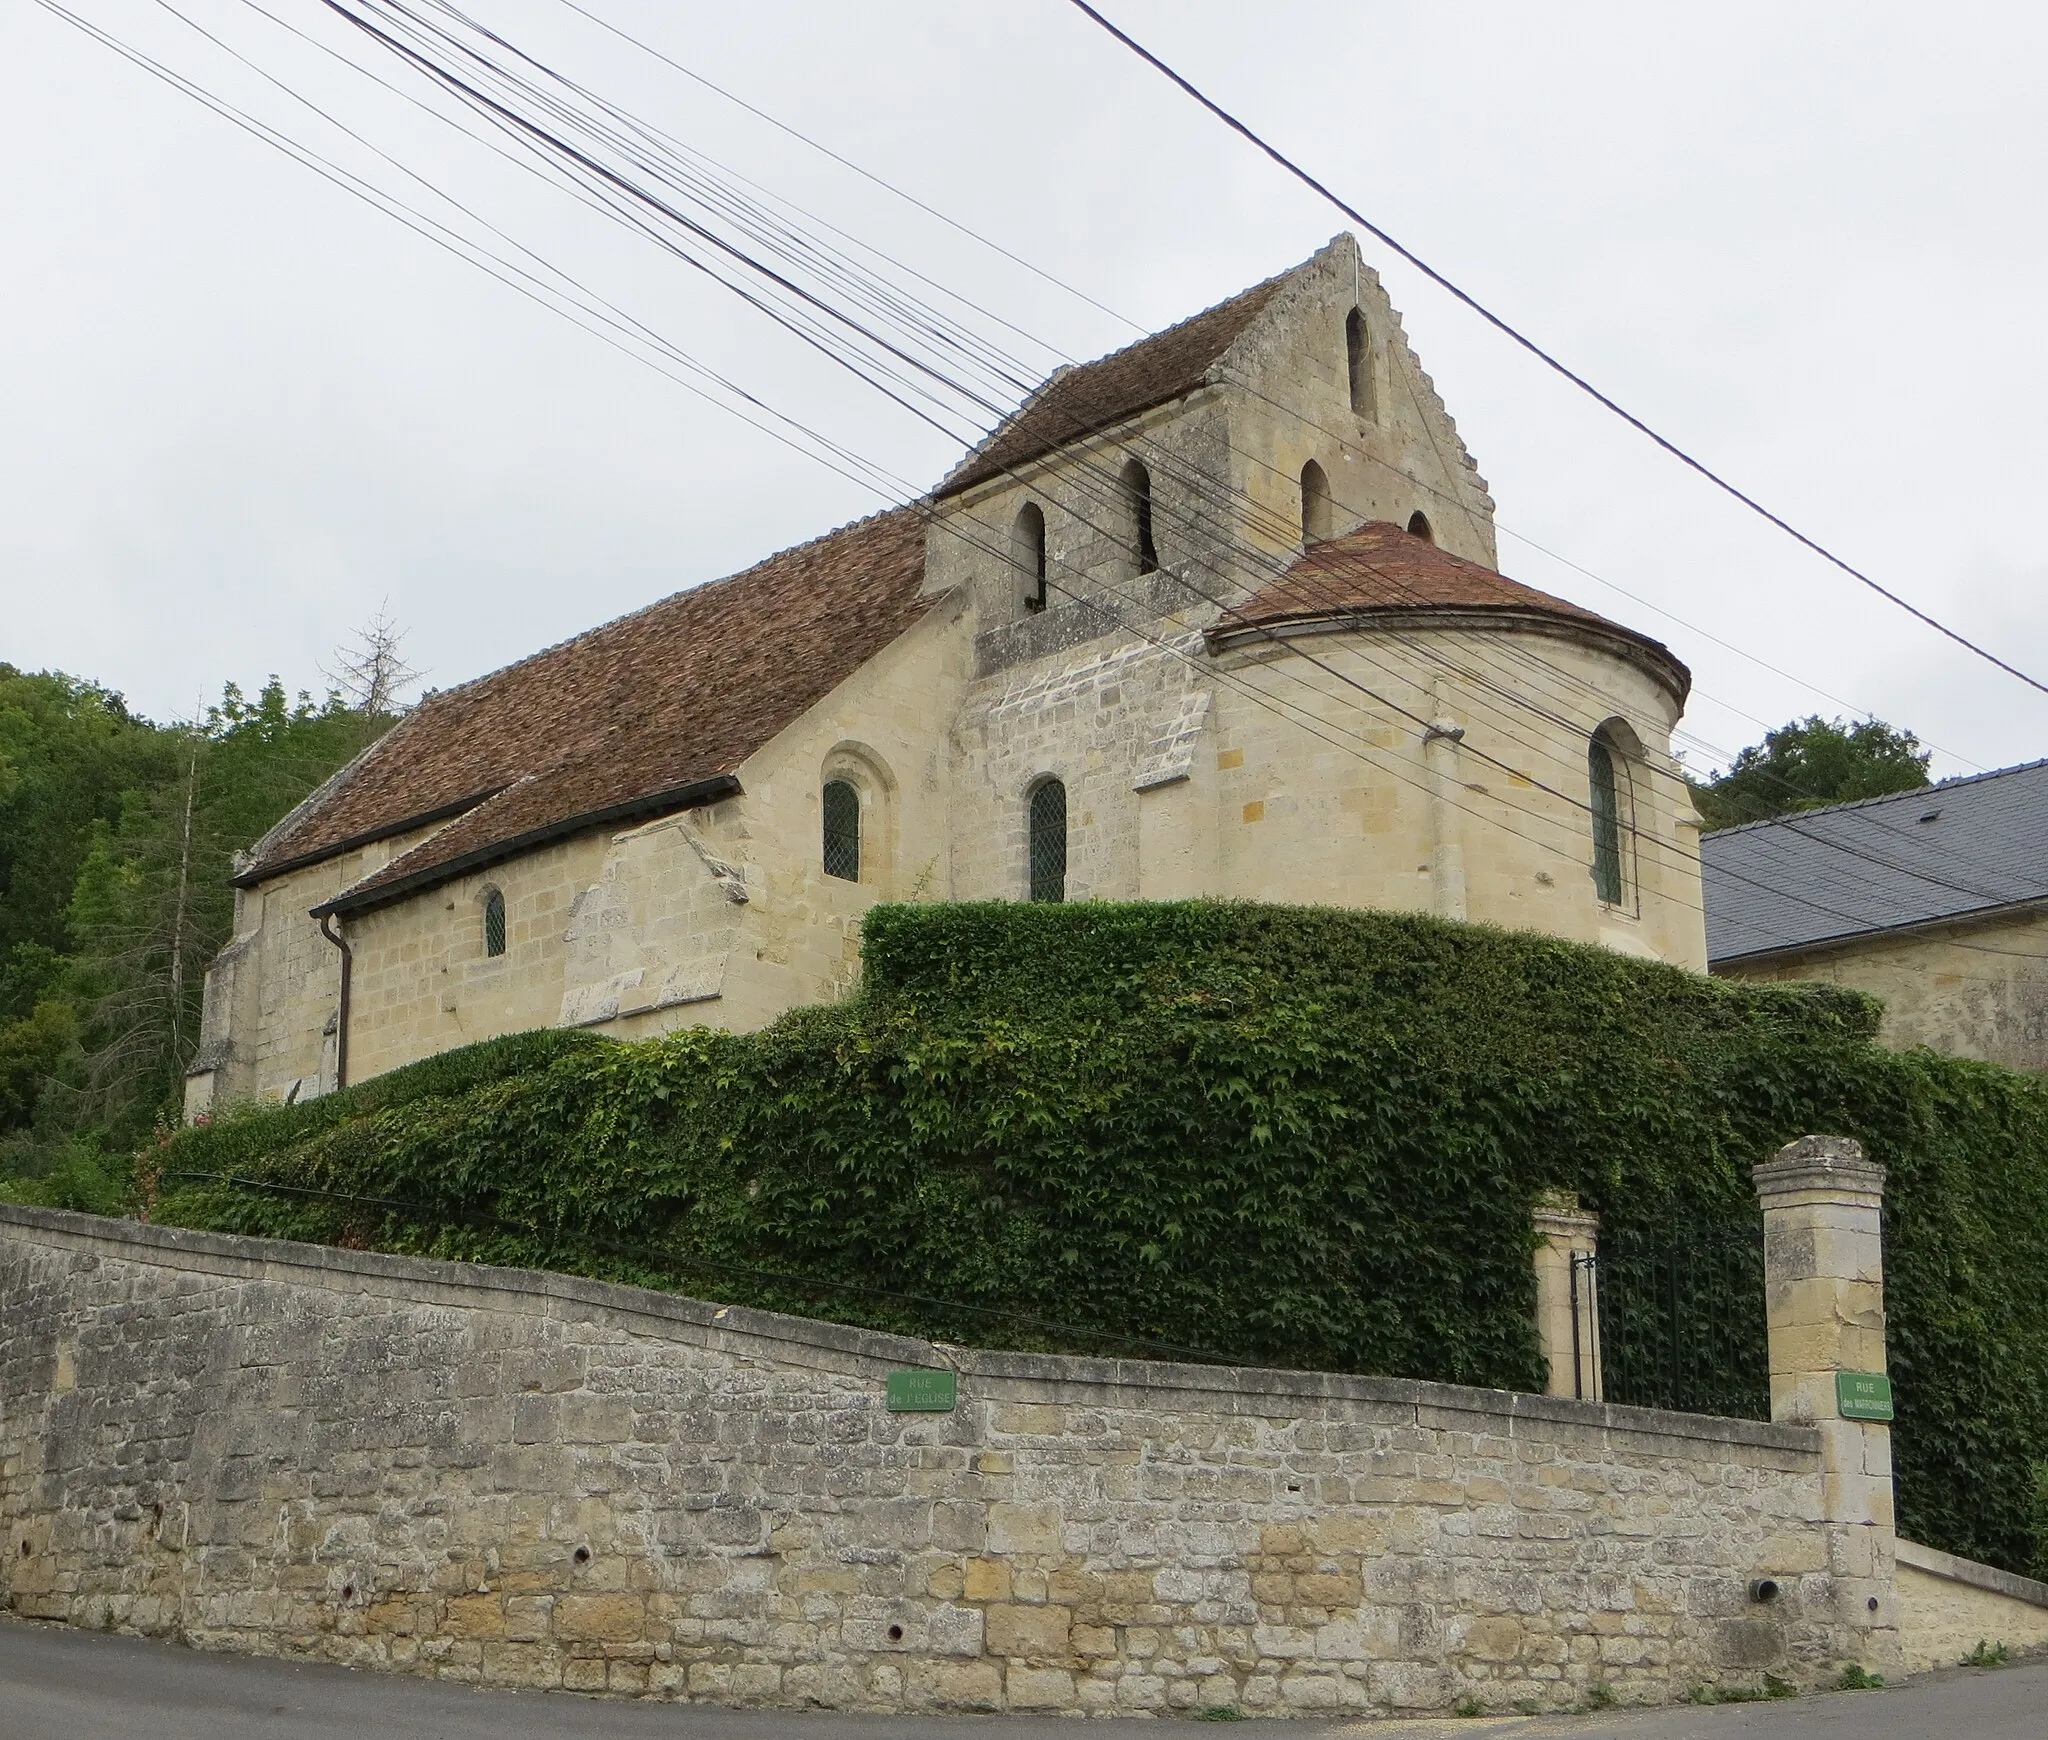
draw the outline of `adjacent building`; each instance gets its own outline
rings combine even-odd
[[[1892,796],[1832,806],[1707,834],[1702,843],[1710,964],[1716,974],[1752,980],[1823,980],[1872,993],[1885,1003],[1882,1040],[2029,1069],[2048,1068],[2048,762],[2037,762]]]

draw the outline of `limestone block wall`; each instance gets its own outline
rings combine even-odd
[[[269,880],[258,888],[237,892],[235,934],[208,971],[201,1049],[187,1083],[186,1109],[189,1117],[234,1100],[308,1098],[333,1087],[335,1022],[340,988],[340,956],[309,915],[311,909],[438,831],[438,824],[402,833]]]
[[[1323,670],[1256,642],[1223,654],[1221,673],[1252,686],[1285,690],[1288,716],[1220,679],[1197,762],[1215,781],[1200,823],[1213,835],[1213,892],[1239,898],[1424,911],[1542,932],[1699,968],[1706,958],[1694,812],[1668,752],[1677,706],[1650,678],[1601,649],[1541,636],[1542,669],[1519,662],[1517,634],[1473,629],[1316,635],[1310,645]],[[1620,907],[1602,903],[1593,884],[1586,743],[1597,726],[1618,716],[1632,728],[1645,753],[1625,770],[1633,785],[1632,827],[1624,834],[1628,897]],[[1488,671],[1505,663],[1535,708],[1574,727],[1535,732],[1525,711],[1459,673]],[[1447,721],[1465,734],[1432,750],[1417,720]]]
[[[734,805],[743,838],[734,839],[731,853],[747,865],[749,898],[723,999],[690,1015],[735,1030],[759,1027],[792,1006],[834,1000],[858,978],[860,919],[881,900],[950,898],[953,770],[947,751],[949,729],[971,664],[972,619],[964,597],[942,601],[917,625],[748,759],[738,771],[746,794]],[[852,783],[861,798],[859,881],[825,875],[822,852],[822,790],[827,779]]]
[[[1765,1670],[1813,1685],[1838,1670],[1818,1433],[1806,1427],[1717,1420],[1396,1380],[971,1352],[585,1281],[162,1229],[0,1204],[0,1602],[26,1616],[473,1681],[769,1705],[879,1709],[1434,1711],[1459,1702],[1569,1704],[1604,1683],[1626,1701],[1663,1702],[1703,1682],[1754,1684]],[[949,1414],[888,1412],[887,1371],[952,1366],[960,1400]],[[1760,1605],[1751,1580],[1768,1576],[1785,1592]]]
[[[1301,550],[1301,470],[1313,458],[1328,479],[1334,510],[1332,532],[1340,536],[1368,518],[1405,524],[1421,510],[1442,547],[1490,567],[1497,563],[1492,497],[1439,394],[1406,339],[1399,315],[1351,236],[1343,234],[1322,251],[1226,354],[1222,367],[1230,421],[1230,481],[1245,507],[1243,537],[1271,561],[1288,562]],[[1352,402],[1346,320],[1355,308],[1364,316],[1371,380],[1362,409]]]
[[[1765,982],[1818,980],[1869,992],[1886,1005],[1879,1041],[1900,1050],[1922,1045],[1943,1053],[2036,1070],[2048,1068],[2048,913],[2027,909],[1987,921],[1856,939],[1853,943],[1715,968],[1728,977]]]
[[[590,835],[555,843],[370,912],[336,919],[354,953],[348,1078],[357,1082],[437,1052],[507,1033],[558,1024],[569,957],[563,939],[574,903],[599,872],[606,836]],[[507,952],[493,958],[485,953],[483,904],[493,889],[504,897]]]
[[[2011,1658],[2048,1656],[2048,1583],[1988,1567],[1902,1539],[1897,1544],[1897,1593],[1905,1668],[1913,1673],[1956,1667],[1982,1647],[1992,1651],[2003,1645]]]

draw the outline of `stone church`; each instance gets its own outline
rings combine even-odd
[[[1341,236],[1307,262],[1106,359],[1058,371],[926,497],[676,595],[472,682],[436,694],[296,809],[238,861],[236,934],[213,965],[187,1111],[242,1098],[303,1099],[446,1049],[514,1030],[564,1025],[633,1038],[696,1022],[750,1029],[853,983],[862,913],[877,900],[1227,897],[1420,911],[1555,934],[1693,968],[1705,967],[1697,818],[1669,751],[1690,676],[1660,642],[1499,574],[1488,489],[1354,240]]]

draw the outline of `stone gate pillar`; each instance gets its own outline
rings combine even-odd
[[[1884,1318],[1881,1210],[1885,1174],[1854,1139],[1809,1135],[1787,1145],[1752,1172],[1764,1215],[1765,1270],[1772,1420],[1814,1425],[1822,1434],[1824,1527],[1839,1659],[1894,1674],[1900,1668],[1895,1595],[1895,1533]]]
[[[1540,1241],[1535,1254],[1538,1331],[1548,1367],[1547,1395],[1598,1400],[1604,1399],[1595,1259],[1599,1217],[1580,1208],[1575,1192],[1552,1191],[1540,1198],[1532,1216]]]

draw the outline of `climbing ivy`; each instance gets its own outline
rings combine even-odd
[[[1753,1221],[1749,1166],[1803,1132],[1856,1135],[1887,1168],[1891,1340],[1903,1528],[1919,1540],[2018,1569],[2032,1560],[2030,1478],[2048,1423],[2048,1090],[2031,1075],[1874,1045],[1877,1005],[1835,987],[1746,987],[1539,936],[1381,913],[1198,902],[883,906],[867,918],[862,994],[744,1036],[697,1028],[627,1045],[561,1034],[524,1035],[444,1055],[304,1107],[235,1114],[175,1137],[159,1156],[157,1216],[183,1224],[569,1270],[982,1345],[1225,1359],[1533,1389],[1543,1376],[1532,1327],[1529,1207],[1540,1190],[1575,1189],[1615,1238],[1654,1239]],[[1763,1349],[1722,1338],[1747,1383]]]

